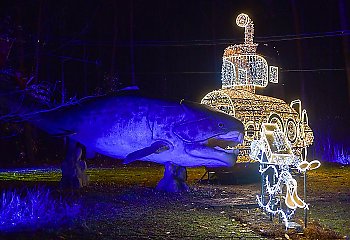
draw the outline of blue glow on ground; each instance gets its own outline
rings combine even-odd
[[[52,195],[51,190],[43,187],[37,187],[32,189],[14,190],[6,190],[1,193],[0,214],[0,231],[8,231],[8,232],[24,230],[33,230],[49,226],[56,227],[66,224],[73,220],[80,213],[80,204],[75,203],[71,204],[66,200],[60,197],[56,200]]]
[[[327,160],[331,162],[334,162],[339,163],[345,165],[349,165],[350,163],[350,151],[343,146],[339,145],[332,145],[334,146],[325,149],[324,155],[325,155]]]
[[[320,141],[316,142],[315,150],[317,155],[322,161],[338,163],[344,165],[350,165],[350,149],[345,145],[347,144],[340,144],[333,141],[329,138],[322,138]]]

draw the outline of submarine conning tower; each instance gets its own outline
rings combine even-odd
[[[237,44],[229,46],[224,50],[221,79],[222,83],[222,88],[229,88],[242,89],[254,93],[256,87],[266,87],[269,81],[274,83],[278,83],[278,67],[272,66],[268,66],[267,62],[264,57],[257,54],[257,48],[258,44],[253,42],[254,36],[254,23],[246,13],[240,13],[236,19],[236,24],[240,27],[245,28],[244,44]]]

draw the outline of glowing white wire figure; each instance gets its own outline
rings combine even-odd
[[[269,213],[276,215],[279,214],[287,228],[288,224],[288,220],[294,215],[296,208],[308,209],[308,205],[298,196],[297,189],[297,182],[290,173],[291,167],[295,168],[300,172],[304,173],[308,170],[312,170],[320,167],[320,163],[317,159],[310,162],[302,160],[293,154],[290,143],[284,133],[279,128],[277,123],[262,123],[261,140],[254,140],[251,144],[251,148],[250,157],[255,160],[261,162],[259,173],[267,176],[263,179],[265,183],[266,192],[268,196],[266,203],[264,197],[265,193],[262,192],[261,196],[257,196],[257,199],[259,206]],[[285,193],[285,196],[283,196],[285,208],[281,207],[281,201],[277,196]],[[270,182],[269,177],[268,170],[273,171],[270,175],[274,181]],[[284,191],[284,185],[286,190]]]

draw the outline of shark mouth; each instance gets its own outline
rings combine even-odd
[[[235,148],[237,145],[243,143],[243,137],[244,137],[242,133],[238,131],[231,131],[231,132],[208,139],[204,144],[208,147],[216,149],[218,151],[225,152],[225,153],[238,155],[239,154],[239,150]]]
[[[242,132],[236,131],[231,131],[231,132],[213,137],[201,142],[194,144],[190,144],[186,146],[186,152],[190,155],[194,156],[194,157],[203,159],[207,159],[206,166],[222,166],[231,167],[235,163],[238,153],[239,155],[239,150],[235,148],[238,144],[243,143],[243,138],[244,136]]]

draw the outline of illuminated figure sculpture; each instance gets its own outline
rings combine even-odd
[[[298,189],[297,182],[291,173],[294,170],[300,173],[306,173],[306,171],[315,169],[321,166],[319,160],[314,160],[310,162],[303,160],[293,154],[291,145],[285,134],[281,131],[276,123],[262,123],[261,139],[255,140],[251,143],[251,150],[250,157],[260,163],[260,168],[259,170],[262,175],[262,188],[261,195],[257,196],[259,206],[269,213],[275,215],[279,215],[284,222],[286,227],[290,227],[290,223],[289,221],[297,208],[308,209],[308,205],[298,196]],[[306,194],[305,185],[305,174],[304,177],[304,194]]]
[[[243,144],[239,146],[240,152],[239,157],[237,162],[249,162],[253,161],[249,156],[251,142],[256,139],[260,139],[260,130],[263,123],[274,123],[278,124],[280,130],[285,133],[292,146],[293,153],[306,161],[307,147],[313,143],[313,133],[308,124],[308,117],[306,111],[302,109],[300,100],[295,100],[288,104],[280,99],[256,94],[254,89],[266,87],[269,82],[278,83],[278,67],[268,65],[266,60],[256,52],[258,44],[253,42],[254,30],[253,22],[248,15],[241,13],[236,19],[237,25],[245,28],[245,40],[244,44],[237,44],[226,48],[223,55],[222,72],[221,78],[222,82],[222,88],[211,92],[204,96],[200,103],[205,104],[218,109],[240,120],[244,123],[246,132]]]

